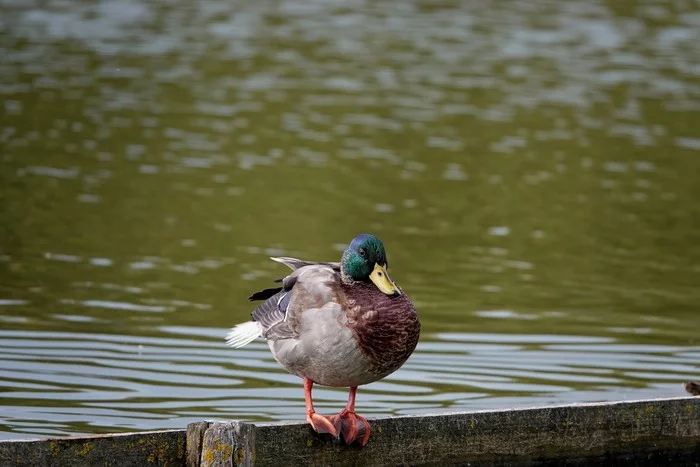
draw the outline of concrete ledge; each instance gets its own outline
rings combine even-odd
[[[0,441],[0,466],[26,465],[67,466],[209,466],[350,465],[356,466],[399,465],[521,465],[610,465],[649,466],[654,465],[697,466],[700,459],[700,397],[585,404],[537,408],[371,419],[372,435],[366,447],[346,446],[326,435],[316,435],[306,423],[201,422],[188,425],[187,431],[179,430],[24,441]]]

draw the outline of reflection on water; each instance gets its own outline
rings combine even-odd
[[[122,431],[137,429],[180,428],[201,418],[264,420],[303,420],[303,408],[301,380],[282,371],[261,341],[234,353],[221,346],[219,338],[226,329],[172,327],[160,329],[171,337],[147,338],[110,334],[29,332],[1,331],[2,365],[0,372],[4,395],[3,412],[5,427],[13,430],[4,437],[24,437],[28,435]],[[613,392],[617,398],[635,399],[678,393],[679,382],[696,374],[700,347],[661,345],[625,345],[608,338],[559,335],[526,335],[441,333],[423,341],[410,361],[391,377],[363,388],[358,399],[362,412],[373,416],[500,408],[514,406],[607,400]],[[345,399],[345,390],[319,387],[314,393],[318,408],[330,413],[341,409]],[[40,420],[50,420],[50,425],[39,425]]]
[[[302,398],[298,381],[279,369],[261,343],[239,351],[223,348],[224,329],[247,318],[251,306],[244,298],[282,273],[266,256],[287,255],[326,260],[338,258],[345,242],[361,231],[375,232],[387,245],[393,276],[416,302],[425,330],[417,352],[399,373],[360,391],[359,402],[368,414],[416,413],[563,402],[681,395],[681,381],[699,377],[698,320],[700,269],[700,133],[695,123],[700,109],[700,9],[687,2],[584,1],[420,2],[331,3],[325,1],[144,3],[131,0],[43,2],[3,0],[0,36],[0,359],[0,437],[178,427],[201,418],[300,419]],[[342,405],[343,391],[318,389],[319,403],[328,412]]]

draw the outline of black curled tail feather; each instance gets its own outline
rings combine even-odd
[[[249,301],[266,300],[271,297],[282,291],[282,287],[275,288],[268,288],[258,292],[254,293],[249,297]]]

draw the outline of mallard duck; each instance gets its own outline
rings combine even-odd
[[[357,440],[363,447],[370,437],[370,426],[365,418],[354,413],[357,387],[377,381],[399,369],[413,352],[419,339],[420,324],[411,299],[389,278],[387,259],[383,243],[374,235],[362,234],[354,238],[343,254],[339,263],[306,261],[287,257],[270,258],[289,267],[294,271],[281,280],[281,287],[266,289],[251,296],[250,300],[266,300],[252,312],[253,320],[234,326],[227,335],[227,344],[238,349],[261,336],[266,340],[275,359],[289,372],[303,379],[307,421],[317,433],[327,433],[335,437],[342,436],[347,445]],[[334,387],[349,387],[348,403],[338,415],[324,416],[315,412],[312,397],[313,384]]]

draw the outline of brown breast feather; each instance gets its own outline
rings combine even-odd
[[[347,326],[353,330],[361,350],[370,361],[371,369],[379,377],[383,377],[397,370],[413,352],[418,342],[420,331],[420,324],[412,302],[405,293],[394,298],[383,293],[372,284],[366,283],[357,283],[352,285],[341,284],[341,304],[347,312]]]

